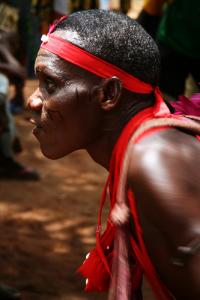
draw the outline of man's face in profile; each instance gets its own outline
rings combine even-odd
[[[97,137],[97,127],[101,113],[98,103],[95,99],[93,91],[94,81],[89,73],[59,58],[55,55],[45,50],[41,49],[38,54],[35,65],[36,75],[39,81],[39,87],[32,95],[29,100],[29,107],[35,112],[31,122],[35,125],[33,132],[40,144],[41,149],[44,155],[52,159],[57,159],[77,149],[86,148],[90,144],[94,142]]]

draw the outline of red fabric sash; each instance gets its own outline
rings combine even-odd
[[[143,94],[149,94],[154,92],[156,103],[154,111],[154,117],[166,116],[169,115],[169,110],[163,100],[162,96],[158,87],[154,87],[150,84],[144,82],[137,78],[114,65],[86,51],[63,39],[54,34],[50,33],[46,36],[42,35],[42,41],[41,48],[46,50],[57,55],[67,61],[96,75],[103,78],[108,78],[116,76],[121,80],[123,87],[133,92]]]
[[[109,214],[106,230],[104,231],[103,235],[100,234],[101,228],[101,217],[102,209],[106,200],[108,185],[110,190],[110,213],[115,205],[121,169],[128,142],[135,131],[143,122],[154,118],[154,108],[150,107],[140,112],[130,120],[123,130],[114,148],[110,164],[109,174],[102,196],[98,218],[98,223],[96,233],[96,247],[91,252],[78,271],[86,278],[87,278],[86,291],[106,291],[109,287],[112,274],[111,270],[113,258],[113,249],[116,229],[112,222]],[[142,237],[142,230],[139,223],[136,210],[134,198],[133,194],[129,190],[128,195],[129,205],[135,228],[135,232],[138,242],[135,241],[133,237],[130,237],[133,258],[135,263],[131,270],[131,283],[132,289],[136,294],[141,285],[142,277],[144,271],[156,295],[158,300],[171,300],[173,299],[165,287],[161,282],[157,276],[154,268],[148,256]]]
[[[122,166],[126,150],[130,139],[136,130],[145,122],[154,118],[154,108],[150,107],[140,112],[130,120],[128,124],[124,128],[114,148],[111,159],[108,178],[102,195],[98,219],[98,223],[96,233],[96,246],[89,254],[83,264],[78,270],[86,279],[87,277],[86,291],[104,291],[109,288],[111,280],[115,275],[111,270],[114,257],[114,242],[116,238],[116,229],[111,220],[111,213],[117,199],[117,195]],[[133,192],[129,190],[127,194],[129,207],[131,212],[131,218],[134,224],[134,235],[130,234],[125,238],[129,238],[132,250],[131,254],[136,264],[130,268],[130,278],[132,292],[136,298],[133,299],[141,299],[137,297],[141,284],[143,272],[144,272],[158,300],[170,300],[174,299],[163,283],[160,280],[150,259],[145,246],[142,235],[142,229],[138,218],[136,205]],[[108,186],[110,189],[110,213],[109,215],[106,229],[101,236],[101,215],[104,204],[106,200]],[[165,127],[151,128],[150,130],[146,131],[135,140],[136,144],[139,140],[148,135],[160,130],[166,129],[166,125]],[[124,293],[122,297],[118,296],[111,298],[116,300],[120,299],[127,300],[131,299]],[[171,115],[168,117],[177,118],[177,116]]]

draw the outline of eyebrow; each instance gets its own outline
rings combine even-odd
[[[49,57],[49,53],[45,52],[38,54],[38,57]]]
[[[36,75],[42,74],[44,76],[48,77],[50,79],[57,81],[59,80],[61,82],[66,82],[64,81],[69,80],[69,76],[68,76],[65,74],[60,75],[60,76],[54,72],[49,71],[48,67],[44,66],[39,66],[41,65],[37,66],[34,70],[35,70],[35,75],[38,76]]]
[[[39,55],[38,58],[39,58],[38,61],[36,59],[37,64],[35,63],[34,69],[36,73],[42,73],[46,74],[50,76],[53,76],[57,73],[55,72],[50,71],[50,70],[47,65],[43,64],[41,60],[39,60],[46,56],[46,57],[50,58],[49,57],[46,53],[45,55]]]
[[[47,76],[48,77],[50,77],[54,79],[58,79],[60,77],[54,72],[49,71],[47,67],[45,66],[36,66],[35,69],[35,74],[38,75],[36,74],[41,73]]]
[[[49,54],[45,52],[44,53],[38,54],[36,62],[37,60],[38,62],[36,67],[36,63],[34,68],[35,74],[39,73],[43,73],[45,75],[55,79],[60,79],[67,80],[72,77],[70,76],[69,76],[67,71],[66,70],[61,74],[54,72],[49,71],[48,66],[47,66],[42,63],[42,59],[44,58],[48,58],[49,60]]]

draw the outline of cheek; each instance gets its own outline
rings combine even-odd
[[[55,124],[60,123],[63,119],[62,115],[60,111],[56,111],[48,109],[47,112],[53,124]]]
[[[46,106],[46,109],[49,113],[52,123],[59,125],[59,121],[60,122],[66,125],[65,126],[73,128],[75,126],[79,124],[82,119],[84,119],[84,115],[87,114],[88,110],[90,107],[91,101],[88,89],[84,86],[78,86],[74,84],[67,88],[63,90],[59,94],[53,101],[49,101]]]
[[[42,151],[44,154],[46,156],[53,159],[61,157],[75,150],[82,148],[86,148],[96,137],[96,125],[98,118],[97,106],[93,100],[90,96],[88,90],[84,87],[79,86],[78,88],[74,87],[61,93],[55,98],[49,101],[45,105],[45,109],[49,117],[47,130],[48,134],[48,139],[46,139],[46,143],[41,146]]]
[[[67,87],[58,89],[56,93],[46,101],[45,100],[44,109],[47,111],[51,112],[52,120],[54,121],[58,121],[64,118],[66,114],[69,110],[76,109],[77,101],[78,100],[77,93],[78,95],[76,85],[72,84]]]

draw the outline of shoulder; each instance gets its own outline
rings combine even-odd
[[[148,175],[150,171],[151,175],[159,173],[161,169],[165,168],[169,172],[173,172],[174,167],[185,168],[190,165],[195,170],[199,169],[194,167],[200,162],[200,143],[194,136],[187,134],[175,129],[170,129],[157,132],[143,139],[139,143],[132,145],[130,164],[129,175],[138,177],[137,176],[143,172],[143,175],[149,176]]]
[[[170,218],[171,218],[173,214],[177,217],[181,214],[180,206],[187,208],[189,214],[189,202],[191,207],[191,211],[196,207],[199,211],[199,218],[200,216],[200,168],[198,167],[200,164],[200,142],[191,136],[174,129],[169,129],[171,130],[162,131],[146,138],[132,147],[128,175],[128,184],[133,190],[136,197],[140,198],[140,202],[144,210],[152,219],[156,223],[157,217],[156,214],[158,209],[161,215],[164,214]],[[149,201],[151,201],[151,209],[149,206]]]

